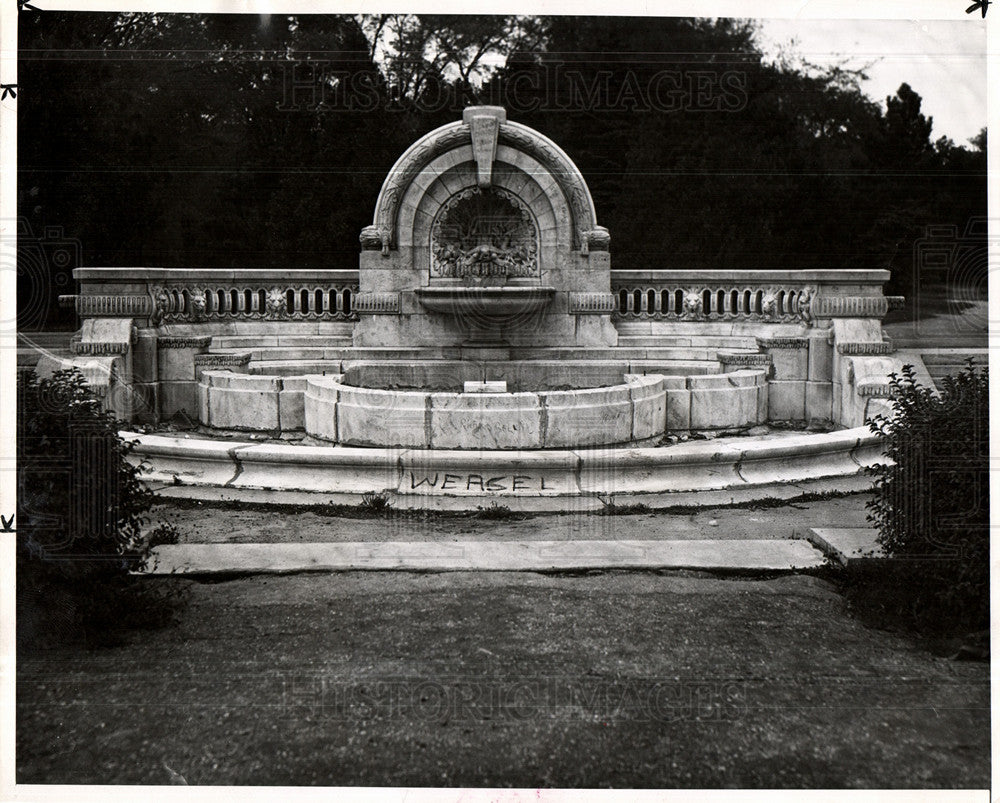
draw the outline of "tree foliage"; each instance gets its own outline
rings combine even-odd
[[[861,92],[862,71],[763,57],[753,22],[731,19],[401,15],[360,16],[304,15],[72,14],[53,12],[22,17],[20,28],[19,211],[37,232],[54,225],[81,241],[86,265],[357,267],[358,232],[370,219],[379,187],[394,160],[420,135],[456,118],[469,103],[500,103],[514,119],[535,127],[558,143],[580,166],[592,190],[601,223],[611,229],[616,266],[626,268],[890,268],[897,291],[906,292],[914,274],[913,245],[927,225],[954,224],[960,232],[986,209],[985,131],[968,147],[932,135],[918,92],[904,83],[883,107]]]

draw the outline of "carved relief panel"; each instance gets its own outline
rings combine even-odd
[[[467,279],[494,278],[499,280],[540,276],[538,235],[537,226],[527,206],[514,194],[497,187],[486,188],[472,187],[455,194],[442,205],[431,228],[430,243],[430,278],[454,278]]]

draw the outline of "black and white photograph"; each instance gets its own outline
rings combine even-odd
[[[316,799],[437,801],[706,800],[766,790],[785,800],[865,790],[865,799],[989,800],[992,787],[989,362],[999,200],[990,197],[988,76],[996,67],[994,2],[771,2],[370,6],[366,4],[4,1],[0,16],[0,524],[0,800]]]

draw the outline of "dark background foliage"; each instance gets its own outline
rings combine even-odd
[[[580,166],[594,195],[600,221],[611,231],[617,268],[890,268],[896,291],[906,292],[913,273],[913,246],[927,224],[953,224],[961,231],[986,209],[985,129],[972,145],[931,139],[931,121],[922,113],[918,89],[903,84],[884,108],[861,93],[858,72],[763,61],[752,21],[673,18],[197,15],[44,12],[19,17],[19,212],[37,237],[53,225],[81,243],[80,258],[87,265],[356,268],[359,230],[369,222],[381,183],[396,158],[420,135],[457,117],[469,103],[500,102],[512,118],[535,127],[556,141]],[[672,74],[655,101],[648,94],[662,72]],[[486,69],[488,55],[501,66]]]

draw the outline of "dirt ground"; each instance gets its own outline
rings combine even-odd
[[[261,508],[241,509],[229,505],[189,502],[161,506],[152,512],[153,519],[170,522],[178,529],[180,542],[269,542],[408,541],[473,539],[508,540],[667,539],[782,539],[803,537],[809,527],[866,527],[865,509],[866,493],[814,501],[726,508],[708,508],[687,513],[641,513],[626,515],[603,515],[595,513],[526,515],[502,519],[490,519],[462,513],[421,515],[417,513],[370,518],[340,518],[305,509],[278,515]]]
[[[182,778],[189,784],[548,787],[636,787],[987,788],[990,781],[989,666],[940,657],[905,637],[867,628],[847,615],[834,586],[820,577],[797,575],[766,579],[724,579],[701,574],[620,572],[579,575],[372,572],[247,577],[207,583],[171,578],[150,581],[190,585],[190,600],[177,627],[136,634],[125,645],[101,650],[63,649],[19,655],[17,691],[17,781],[24,783],[164,784]]]

